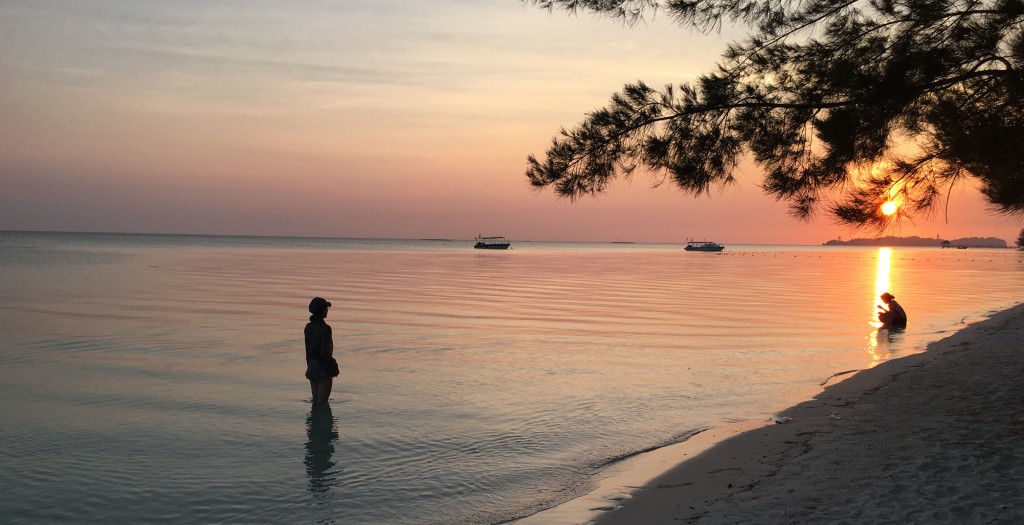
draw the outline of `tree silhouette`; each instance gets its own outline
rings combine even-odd
[[[1016,244],[1019,248],[1024,249],[1024,228],[1022,228],[1021,232],[1020,232],[1016,241]]]
[[[753,32],[746,40],[731,44],[714,70],[687,84],[656,89],[642,82],[627,85],[606,105],[554,138],[543,159],[530,155],[526,175],[536,188],[552,186],[558,195],[572,199],[602,192],[613,178],[646,172],[658,183],[667,179],[689,194],[701,195],[734,182],[734,173],[741,160],[750,159],[764,170],[763,191],[789,203],[792,216],[807,220],[824,207],[841,223],[884,230],[903,219],[943,209],[949,190],[973,178],[997,213],[1024,214],[1024,63],[1024,0],[522,0],[545,9],[594,12],[634,24],[657,12],[666,13],[680,24],[711,32],[725,21],[747,24]],[[898,212],[888,216],[880,211],[886,200],[898,203]]]

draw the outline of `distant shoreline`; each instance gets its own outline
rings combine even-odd
[[[937,238],[924,238],[916,236],[905,237],[887,236],[875,238],[856,238],[845,241],[838,239],[827,241],[821,245],[828,246],[879,246],[902,247],[941,247],[964,248],[1012,248],[1002,239],[991,237],[970,237],[951,240],[945,240]]]

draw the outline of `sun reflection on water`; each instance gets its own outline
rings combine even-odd
[[[877,272],[876,276],[875,291],[870,315],[872,319],[877,319],[877,307],[883,305],[880,296],[889,290],[890,282],[891,252],[891,248],[880,248],[878,254]]]
[[[871,360],[868,366],[872,367],[891,356],[891,352],[887,350],[888,336],[888,330],[882,335],[881,348],[879,338],[882,324],[877,320],[878,308],[883,305],[879,295],[888,291],[890,286],[891,248],[880,248],[878,252],[875,291],[869,313],[871,324],[874,328],[869,336],[867,349]]]

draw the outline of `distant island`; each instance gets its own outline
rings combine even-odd
[[[1006,241],[992,237],[970,237],[951,240],[945,240],[937,238],[922,238],[917,236],[903,237],[888,236],[875,238],[857,238],[844,241],[840,239],[827,241],[822,245],[831,246],[881,246],[940,247],[944,246],[957,247],[1002,248],[1008,248]]]

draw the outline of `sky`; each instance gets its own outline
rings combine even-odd
[[[0,230],[25,230],[468,239],[482,233],[522,240],[672,242],[707,239],[726,243],[805,244],[872,235],[835,225],[826,214],[808,223],[791,220],[784,205],[761,193],[757,167],[742,167],[736,186],[696,198],[640,175],[614,183],[604,195],[572,202],[530,187],[524,174],[529,153],[541,155],[561,127],[572,127],[628,82],[643,80],[653,86],[689,82],[712,67],[727,43],[743,34],[737,27],[706,35],[678,27],[665,16],[631,28],[605,18],[539,10],[515,0],[303,0],[7,0],[0,5]],[[1023,225],[1021,219],[991,214],[975,189],[961,187],[952,193],[947,212],[904,225],[896,234],[948,238],[996,236],[1012,243]]]

